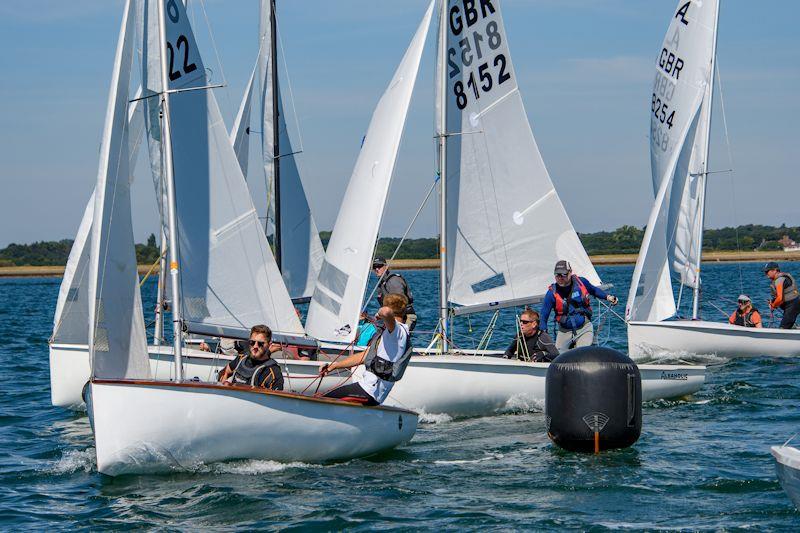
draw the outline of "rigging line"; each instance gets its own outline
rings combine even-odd
[[[217,63],[219,66],[223,84],[225,89],[224,93],[227,105],[229,109],[235,109],[232,105],[232,100],[228,86],[227,80],[217,47],[210,21],[205,8],[205,0],[199,0],[199,3],[202,9],[209,35],[212,45]]]
[[[736,214],[737,210],[734,175],[734,165],[724,103],[723,90],[718,59],[714,62],[717,81],[717,88],[722,116],[725,139],[728,154],[730,173],[730,186],[732,206],[732,213],[737,245],[737,252],[741,252],[740,240],[738,222]],[[741,262],[737,262],[739,278],[740,292],[744,293],[743,282],[743,271]]]
[[[389,260],[390,261],[394,260],[398,253],[402,245],[420,214],[425,206],[437,184],[438,180],[434,180],[432,184],[408,226]],[[370,294],[362,306],[361,312],[366,311],[367,306],[372,299],[383,276],[377,280],[379,281],[374,286]]]
[[[302,152],[304,149],[303,141],[299,123],[299,118],[296,109],[296,105],[293,92],[291,80],[288,69],[288,64],[285,55],[285,49],[279,28],[277,11],[274,14],[276,22],[276,37],[280,46],[280,51],[288,90],[296,127],[299,144],[299,148],[296,152]],[[288,136],[288,128],[287,130],[287,138]]]

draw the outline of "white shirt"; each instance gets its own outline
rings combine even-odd
[[[377,350],[377,356],[381,358],[395,363],[405,351],[407,346],[409,334],[408,326],[397,321],[393,332],[389,332],[388,328],[383,330]],[[362,376],[358,380],[358,384],[379,403],[383,403],[393,387],[394,383],[383,380],[370,371],[365,369]]]

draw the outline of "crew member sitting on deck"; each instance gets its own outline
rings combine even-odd
[[[516,358],[524,361],[535,362],[549,362],[556,358],[559,354],[554,342],[548,333],[539,329],[539,322],[540,316],[538,312],[527,308],[521,315],[519,320],[521,335],[516,336],[504,353],[504,358]]]
[[[771,309],[781,308],[783,311],[783,316],[779,327],[782,329],[792,329],[800,312],[800,294],[795,280],[790,274],[781,272],[778,263],[774,262],[770,262],[765,265],[764,270],[765,274],[771,281],[770,287],[771,293],[771,298],[769,305]]]
[[[335,361],[320,367],[320,378],[333,370],[355,367],[363,363],[366,367],[361,377],[353,383],[336,388],[325,394],[326,397],[348,399],[368,405],[378,405],[384,402],[395,382],[401,379],[412,351],[408,327],[405,323],[405,311],[408,301],[403,294],[388,294],[383,299],[383,305],[375,316],[379,320],[376,325],[380,333],[374,337],[367,350],[349,356],[340,361]]]
[[[589,296],[609,301],[612,305],[616,305],[618,300],[615,296],[608,294],[600,288],[593,286],[587,279],[572,274],[571,264],[564,260],[559,260],[554,267],[555,283],[550,286],[545,296],[542,306],[542,321],[545,331],[551,311],[555,310],[555,320],[557,325],[556,348],[561,352],[574,347],[590,346],[593,341],[592,311]]]
[[[239,355],[220,372],[219,381],[226,385],[241,384],[276,390],[283,390],[284,384],[283,376],[280,368],[276,361],[271,358],[271,354],[281,349],[280,345],[271,343],[272,333],[269,327],[265,325],[256,325],[251,328],[249,344],[249,356]]]
[[[763,327],[761,317],[757,309],[752,304],[751,300],[748,295],[741,294],[738,298],[738,307],[732,314],[729,319],[730,324],[742,326],[759,328]]]

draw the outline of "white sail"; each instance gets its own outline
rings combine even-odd
[[[553,265],[560,259],[569,260],[575,272],[598,285],[600,281],[555,190],[532,133],[518,88],[498,0],[478,6],[470,16],[459,2],[452,2],[447,21],[447,64],[442,64],[447,88],[446,114],[447,136],[447,203],[448,301],[463,306],[478,306],[489,303],[533,299],[544,294],[552,281]]]
[[[691,161],[681,171],[688,175],[674,177],[683,186],[671,200],[667,226],[668,249],[670,269],[686,285],[693,288],[697,285],[700,254],[699,243],[702,230],[702,216],[710,123],[713,80],[713,60],[716,36],[718,0],[705,0],[692,2],[680,1],[676,10],[658,56],[651,106],[651,163],[654,192],[665,177],[672,155],[683,148],[670,139],[670,135],[680,134],[677,128],[688,125],[687,117],[677,115],[696,99],[698,93],[702,94],[701,112],[694,137],[686,139],[692,146]]]
[[[95,194],[93,190],[86,207],[70,251],[59,291],[54,319],[54,327],[51,341],[55,343],[88,345],[89,302],[88,289],[89,256],[91,248],[91,235],[95,201]],[[134,101],[129,107],[128,120],[129,168],[132,175],[143,131],[143,117],[141,107],[136,99],[142,94],[140,88],[136,94]]]
[[[128,114],[128,89],[130,80],[135,24],[130,2],[126,2],[124,17],[117,48],[101,149],[93,217],[89,281],[89,349],[92,365],[92,376],[102,378],[149,378],[150,371],[141,301],[140,297],[131,216]]]
[[[271,0],[261,0],[259,43],[259,54],[231,132],[231,139],[242,171],[249,182],[265,178],[268,200],[267,219],[280,228],[280,269],[290,295],[294,299],[310,298],[324,257],[324,252],[317,227],[310,210],[286,124],[281,93],[278,89],[278,123],[274,125],[273,74],[274,61],[278,60],[272,56],[271,36]],[[250,136],[254,132],[259,140],[262,165],[257,169],[248,169]],[[276,197],[275,180],[274,129],[278,128],[280,197]],[[255,128],[251,127],[251,115],[258,116],[260,123]],[[275,202],[280,202],[280,220],[275,220]]]
[[[179,240],[182,261],[181,290],[185,321],[189,330],[199,332],[222,328],[246,329],[263,322],[279,333],[302,335],[303,330],[276,265],[254,207],[214,96],[183,4],[172,0],[148,0],[146,33],[158,32],[157,1],[164,1],[169,73],[170,117]],[[159,66],[152,56],[158,50],[153,46],[145,63],[150,70]],[[152,71],[149,78],[155,79],[156,73]]]
[[[628,301],[627,318],[631,320],[660,321],[675,315],[676,309],[670,278],[670,271],[680,277],[682,282],[691,287],[696,285],[699,260],[698,233],[702,231],[702,210],[705,191],[704,172],[707,150],[713,57],[716,27],[717,2],[713,0],[679,2],[656,61],[656,75],[651,98],[651,127],[650,142],[652,179],[657,193],[634,272]]]
[[[433,9],[432,1],[388,88],[378,103],[373,115],[340,209],[310,305],[306,325],[307,332],[312,336],[322,340],[349,342],[354,338],[368,277],[375,244],[393,172],[405,122]]]

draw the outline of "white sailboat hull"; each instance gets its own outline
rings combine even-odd
[[[479,355],[419,355],[413,357],[402,380],[396,383],[385,404],[428,413],[462,417],[491,415],[506,410],[528,409],[543,405],[545,394],[545,379],[549,363],[530,363]],[[53,404],[61,406],[78,406],[82,404],[81,390],[89,378],[88,350],[84,345],[51,345],[51,392]],[[705,381],[705,367],[698,365],[645,365],[640,365],[644,401],[681,397],[698,392]],[[316,377],[321,362],[277,359],[284,371],[285,390],[298,393],[323,392],[350,381],[344,371],[327,376],[317,389]],[[188,349],[183,358],[186,378],[207,381],[231,358]],[[170,348],[150,346],[151,370],[156,379],[169,380],[173,374]]]
[[[112,476],[133,473],[153,473],[179,469],[190,469],[200,464],[237,459],[249,459],[317,463],[345,460],[386,451],[411,440],[416,430],[418,415],[410,411],[385,407],[366,407],[336,400],[310,398],[286,393],[207,384],[128,381],[92,381],[88,388],[88,406],[95,438],[98,472]]]
[[[776,470],[778,478],[782,486],[797,509],[800,509],[800,450],[790,446],[771,446],[771,452],[776,461]]]
[[[767,356],[777,357],[792,356],[800,356],[800,329],[787,330],[771,328],[749,328],[723,323],[703,321],[676,320],[678,321],[646,322],[633,321],[628,323],[628,337],[629,353],[633,360],[668,354],[685,355],[712,355],[726,357],[744,357]]]

